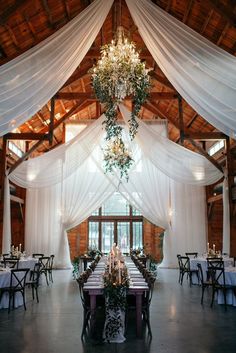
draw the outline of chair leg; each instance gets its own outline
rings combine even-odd
[[[32,295],[33,301],[34,299],[34,285],[32,284],[31,283]]]
[[[37,303],[39,303],[38,292],[38,287],[36,285],[35,289],[36,295]]]
[[[213,306],[215,294],[215,290],[216,291],[214,287],[212,289],[212,298],[211,305],[210,305],[212,309]]]
[[[148,328],[148,332],[151,338],[152,338],[152,333],[150,323],[150,317],[149,308],[146,313],[146,320]]]
[[[23,297],[23,301],[25,311],[26,309],[25,295],[25,291],[23,291],[22,295]]]
[[[203,304],[203,300],[204,296],[205,287],[206,286],[202,285],[202,293],[201,300],[201,304]]]

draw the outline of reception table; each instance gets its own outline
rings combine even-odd
[[[142,275],[137,269],[131,259],[128,256],[125,260],[125,264],[127,267],[130,280],[130,284],[128,290],[128,295],[134,295],[136,299],[136,331],[137,337],[141,337],[142,331],[142,296],[149,288]],[[87,281],[84,285],[84,290],[88,292],[90,296],[91,322],[91,327],[94,327],[95,319],[96,301],[96,297],[103,294],[103,277],[106,259],[102,258],[95,269],[95,270],[90,276]]]
[[[10,285],[11,273],[11,269],[1,267],[0,270],[0,288],[7,287],[11,286]],[[28,258],[24,258],[20,259],[18,264],[18,268],[29,268],[31,271],[34,267],[35,263],[37,263],[39,259],[35,259],[30,257]],[[8,293],[4,293],[1,299],[0,305],[0,309],[7,308],[8,308],[9,302],[9,298]],[[15,308],[16,308],[23,305],[23,299],[21,294],[20,293],[16,293],[15,298]]]
[[[206,276],[207,270],[207,258],[205,257],[196,257],[198,258],[194,258],[190,259],[190,269],[194,269],[193,270],[197,269],[197,265],[198,263],[201,264],[203,272],[204,280],[206,280],[207,274]],[[233,265],[233,259],[228,257],[223,257],[224,267],[229,267]],[[198,279],[195,273],[193,273],[192,278],[192,284],[199,284],[198,281]]]

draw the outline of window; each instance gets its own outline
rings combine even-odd
[[[143,247],[143,217],[139,211],[130,206],[120,193],[117,192],[113,194],[111,198],[89,217],[89,248],[99,248],[103,253],[108,253],[112,247],[113,243],[117,243],[123,253],[129,253],[131,247],[134,249]]]
[[[210,147],[208,151],[210,156],[214,155],[216,153],[221,149],[224,148],[224,140],[221,140],[219,141],[212,146]]]
[[[8,147],[11,152],[12,152],[20,158],[22,157],[24,153],[22,149],[18,147],[16,143],[14,143],[11,141],[8,142]]]

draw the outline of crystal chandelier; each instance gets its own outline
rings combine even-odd
[[[135,137],[138,127],[137,117],[142,105],[146,99],[150,88],[150,83],[148,71],[145,67],[145,64],[141,62],[139,55],[135,50],[135,44],[129,41],[124,35],[124,29],[120,25],[117,30],[116,37],[110,44],[104,45],[101,49],[101,58],[92,69],[92,85],[96,95],[100,102],[105,104],[105,118],[104,122],[106,133],[106,140],[120,141],[126,149],[122,140],[122,127],[117,124],[117,112],[119,103],[129,96],[132,100],[132,108],[131,117],[129,121],[129,133],[132,140]],[[123,167],[118,161],[115,166],[122,171]],[[120,158],[117,160],[126,160],[130,167],[131,156],[129,160]],[[104,154],[104,160],[106,161],[106,154]],[[110,168],[106,168],[106,171],[110,171]]]

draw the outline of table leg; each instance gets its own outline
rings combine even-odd
[[[90,294],[90,301],[91,317],[90,324],[91,332],[91,336],[93,336],[94,332],[95,325],[96,313],[96,295],[92,294]]]
[[[136,293],[136,331],[137,337],[141,337],[142,331],[142,293]]]

